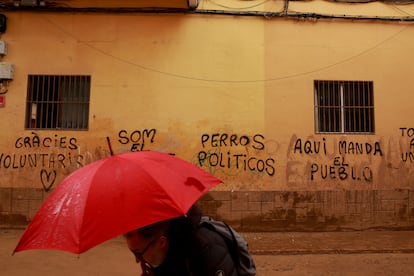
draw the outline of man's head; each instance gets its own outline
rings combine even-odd
[[[162,264],[167,254],[169,246],[168,233],[170,226],[170,220],[155,223],[148,226],[131,231],[125,234],[126,239],[128,247],[135,256],[137,263],[142,262],[150,264],[152,267],[156,267]]]

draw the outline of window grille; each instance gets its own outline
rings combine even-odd
[[[26,123],[25,127],[29,129],[67,129],[84,130],[88,129],[90,90],[90,76],[66,75],[67,76],[57,75],[28,75],[28,82],[26,116]]]
[[[375,130],[374,125],[374,112],[373,89],[373,81],[352,81],[314,80],[314,86],[315,118],[315,129],[316,133],[344,133],[373,134]]]

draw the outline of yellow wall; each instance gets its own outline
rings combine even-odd
[[[275,28],[276,21],[265,26],[266,63],[265,118],[266,133],[267,137],[279,137],[282,158],[288,158],[282,161],[280,171],[286,172],[286,185],[291,189],[389,189],[413,186],[413,178],[412,157],[408,156],[407,162],[402,161],[413,151],[412,130],[409,137],[399,128],[413,128],[412,110],[408,103],[412,101],[410,72],[414,69],[410,61],[414,57],[411,49],[414,28],[409,24],[381,24],[349,22],[335,22],[329,21],[313,23],[305,22],[278,21],[278,28]],[[329,135],[315,134],[314,129],[312,84],[314,79],[353,80],[370,80],[374,82],[375,119],[376,135]],[[347,165],[348,178],[344,181],[338,181],[338,166],[334,166],[336,180],[329,177],[322,179],[321,170],[334,165],[335,157]],[[308,154],[294,148],[299,142],[326,145],[326,152],[315,153],[315,148]],[[364,145],[364,154],[358,154],[352,150],[341,156],[338,152],[338,143],[345,140],[350,148],[357,143]],[[362,173],[372,171],[374,181],[365,181]],[[312,182],[310,175],[313,163],[319,167]],[[376,144],[379,150],[366,153],[367,144],[374,149]],[[351,180],[353,167],[355,180]],[[293,32],[301,35],[292,36]]]
[[[213,156],[210,163],[204,159],[203,167],[225,181],[217,190],[305,190],[414,188],[413,158],[409,156],[413,149],[414,130],[409,132],[411,136],[403,135],[400,128],[413,128],[412,87],[414,30],[412,23],[400,23],[373,21],[269,19],[254,17],[189,14],[123,14],[6,12],[9,26],[1,38],[8,43],[8,54],[2,59],[15,65],[14,80],[10,82],[6,96],[6,106],[0,109],[0,187],[24,187],[45,188],[54,187],[69,173],[78,167],[109,155],[106,138],[110,136],[115,153],[130,151],[134,140],[146,150],[157,150],[171,153],[200,166],[200,157]],[[92,77],[89,131],[49,131],[24,129],[27,74],[86,74]],[[313,107],[313,83],[314,79],[331,80],[369,80],[374,82],[376,135],[315,135]],[[360,154],[347,153],[339,157],[337,144],[342,141],[377,147],[375,152]],[[349,176],[344,180],[338,180],[338,175],[322,179],[320,171],[311,173],[313,166],[320,168],[345,166]],[[327,151],[306,153],[297,149],[298,141],[308,144],[320,143]],[[19,165],[20,157],[34,153],[45,158],[35,166]],[[37,139],[51,138],[53,145],[37,145]],[[239,142],[250,141],[245,145],[235,145],[230,142],[231,135]],[[145,131],[155,129],[155,135],[137,137]],[[22,147],[20,142],[25,136],[31,142]],[[222,156],[222,164],[215,165],[215,156]],[[260,171],[247,169],[248,163],[253,169],[259,163]],[[56,155],[65,160],[51,162]],[[240,155],[237,168],[235,155]]]

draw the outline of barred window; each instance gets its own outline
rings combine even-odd
[[[344,133],[373,134],[375,130],[374,125],[374,112],[373,89],[373,81],[352,81],[314,80],[315,128],[316,133]]]
[[[28,75],[28,81],[26,115],[25,127],[29,129],[59,129],[82,130],[88,130],[90,90],[90,76],[70,75]]]

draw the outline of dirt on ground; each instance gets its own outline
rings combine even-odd
[[[107,276],[111,275],[124,276],[140,275],[139,267],[134,261],[134,257],[127,249],[123,238],[119,237],[106,242],[80,255],[76,255],[66,252],[51,250],[30,250],[17,253],[12,256],[12,252],[22,234],[21,230],[0,230],[0,275],[11,276],[25,276],[29,275],[38,276],[75,276]],[[389,250],[382,253],[342,253],[312,254],[308,251],[304,254],[300,254],[296,251],[270,255],[254,254],[254,258],[257,266],[257,275],[261,276],[292,275],[376,275],[414,275],[414,254]],[[267,248],[276,248],[271,239],[267,241],[262,239],[261,235],[256,234],[257,242],[267,244]],[[254,247],[258,250],[257,243]],[[285,235],[286,239],[291,236]]]

